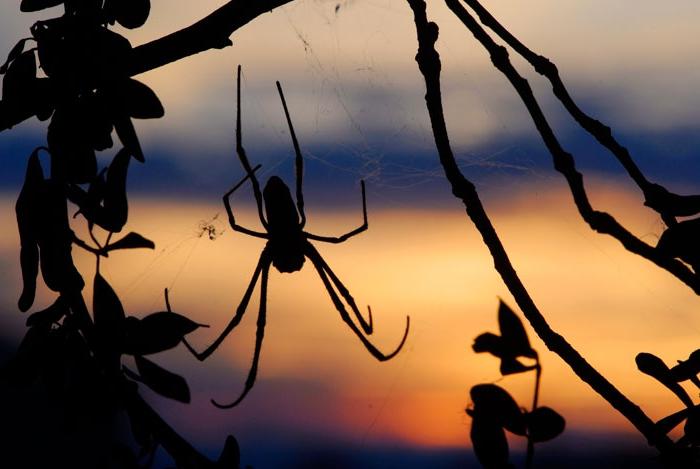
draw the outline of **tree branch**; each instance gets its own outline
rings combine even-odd
[[[645,197],[645,204],[659,213],[668,226],[676,223],[675,217],[693,215],[700,212],[700,196],[678,196],[670,193],[660,185],[652,183],[647,179],[632,158],[627,148],[620,144],[614,136],[610,127],[584,112],[576,103],[571,96],[560,77],[557,66],[546,57],[532,51],[513,35],[501,24],[491,14],[478,0],[464,0],[475,12],[482,23],[493,31],[515,51],[531,64],[535,71],[549,80],[554,94],[578,124],[614,155],[643,193]]]
[[[652,420],[593,367],[560,335],[552,330],[530,296],[514,269],[502,244],[480,200],[475,187],[459,170],[450,145],[442,107],[440,84],[440,58],[434,46],[438,36],[438,28],[435,23],[427,21],[424,0],[407,0],[414,13],[419,47],[416,59],[426,83],[426,101],[438,154],[446,176],[451,185],[453,194],[463,201],[468,215],[479,231],[494,260],[495,267],[533,328],[549,349],[561,357],[580,378],[624,416],[646,437],[648,441],[663,453],[671,452],[673,446],[672,441],[656,429]]]
[[[562,147],[538,103],[527,80],[520,75],[510,61],[507,49],[494,41],[463,6],[456,0],[445,0],[447,5],[471,32],[489,53],[494,66],[506,76],[522,100],[553,159],[555,169],[563,175],[567,181],[576,206],[580,214],[593,230],[614,237],[629,251],[643,257],[669,272],[693,290],[696,294],[700,294],[700,278],[683,263],[670,257],[644,242],[626,229],[611,214],[593,209],[587,197],[582,174],[576,169],[574,157]]]
[[[293,0],[232,0],[204,18],[188,27],[133,49],[128,60],[129,66],[129,75],[133,76],[162,66],[210,49],[220,49],[233,44],[228,37],[238,29],[259,16]]]
[[[220,49],[233,44],[228,37],[241,27],[259,16],[293,0],[232,0],[199,21],[187,27],[163,37],[137,47],[131,50],[126,60],[128,76],[132,76],[140,74],[210,49]],[[18,112],[0,100],[0,133],[30,118],[33,114],[25,109]]]

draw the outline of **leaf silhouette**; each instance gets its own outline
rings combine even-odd
[[[21,12],[33,12],[38,11],[60,5],[64,3],[64,0],[22,0],[20,7]]]
[[[30,89],[27,85],[31,84],[36,77],[37,68],[35,55],[33,51],[29,50],[21,53],[11,62],[7,68],[3,82],[3,99],[7,100],[19,97],[26,97]]]
[[[119,358],[123,348],[125,333],[125,315],[123,307],[117,295],[107,281],[97,272],[94,279],[93,296],[93,310],[95,326],[95,332],[99,339],[98,346],[103,363],[112,373],[119,369]]]
[[[510,358],[503,358],[500,365],[499,369],[500,373],[504,376],[530,371],[536,369],[538,365],[526,365],[522,364],[519,360]]]
[[[104,185],[99,187],[96,186],[92,194],[75,185],[68,186],[68,194],[71,200],[80,207],[80,211],[87,220],[110,232],[119,232],[127,222],[128,216],[128,202],[126,192],[126,184],[129,162],[131,158],[127,149],[123,148],[115,156],[107,171]],[[100,205],[100,194],[102,199],[102,205]],[[97,184],[101,184],[98,179]]]
[[[122,83],[116,92],[116,97],[121,107],[127,115],[133,118],[144,119],[160,118],[164,116],[164,109],[160,101],[154,92],[146,85],[134,79],[129,79]]]
[[[15,206],[21,246],[20,251],[20,261],[23,283],[23,289],[18,302],[19,309],[24,312],[30,309],[34,301],[36,288],[36,280],[39,269],[38,224],[37,216],[41,201],[41,191],[44,178],[38,155],[38,150],[34,150],[29,159],[24,183]]]
[[[141,248],[154,249],[156,244],[135,232],[130,232],[122,238],[104,247],[103,251],[108,252],[115,250],[126,249],[134,249]]]
[[[53,180],[44,180],[40,214],[38,243],[40,248],[40,265],[43,279],[48,288],[54,291],[64,293],[73,293],[81,290],[84,286],[84,281],[74,265],[71,252],[72,248],[73,234],[68,223],[67,201],[63,185]]]
[[[128,219],[128,205],[126,191],[126,183],[129,163],[131,158],[129,153],[126,148],[119,151],[114,158],[107,172],[104,197],[104,208],[111,218],[111,225],[108,231],[119,232]]]
[[[678,258],[692,266],[694,271],[698,273],[700,266],[700,246],[698,246],[697,240],[700,236],[700,218],[688,220],[673,225],[666,229],[659,239],[656,248],[658,251],[670,257]]]
[[[561,434],[565,428],[565,420],[562,416],[552,409],[548,407],[538,407],[526,415],[528,434],[533,442],[542,442],[551,440]]]
[[[478,353],[487,352],[501,359],[500,370],[502,376],[529,371],[537,368],[537,364],[533,365],[524,365],[516,357],[525,357],[537,359],[537,352],[531,348],[527,335],[521,321],[513,311],[501,300],[499,305],[498,316],[500,336],[489,332],[483,333],[476,337],[472,347],[474,351]]]
[[[471,388],[470,393],[471,398],[474,405],[474,411],[488,417],[491,421],[513,433],[519,435],[525,435],[526,428],[524,416],[517,404],[507,391],[500,387],[492,384],[479,384]]]
[[[124,349],[124,353],[135,355],[146,355],[156,353],[176,347],[182,341],[183,336],[202,326],[179,314],[165,311],[154,313],[139,320],[135,318],[129,318],[127,325],[126,341]]]
[[[180,376],[162,368],[153,362],[141,356],[136,355],[135,360],[142,382],[152,389],[152,390],[161,395],[184,403],[190,403],[190,391],[186,381]]]
[[[29,316],[26,321],[26,326],[31,327],[36,326],[48,328],[53,324],[61,320],[69,311],[67,302],[63,296],[59,296],[54,303],[45,309],[34,313]]]
[[[531,347],[525,330],[521,321],[508,305],[501,300],[499,306],[498,317],[499,327],[504,344],[513,356],[522,356],[535,358],[536,354]]]
[[[140,143],[131,119],[128,115],[119,115],[115,117],[114,122],[115,129],[119,138],[122,143],[137,160],[141,162],[145,162],[145,158]]]
[[[6,74],[9,64],[17,58],[23,52],[25,44],[28,39],[26,38],[21,40],[13,47],[9,53],[5,63],[0,67],[0,74]]]
[[[503,428],[488,418],[481,415],[475,412],[472,419],[470,435],[475,455],[482,466],[487,469],[494,469],[511,467],[509,463],[509,449],[507,440]]]
[[[232,435],[228,435],[222,451],[216,464],[216,469],[238,469],[240,466],[240,448],[236,438]]]
[[[475,338],[472,348],[474,352],[479,353],[487,352],[497,357],[502,357],[504,354],[502,338],[495,334],[488,332],[481,334]]]
[[[142,26],[147,20],[150,13],[150,0],[109,0],[106,7],[109,8],[117,22],[124,27],[130,29],[134,29]]]
[[[687,406],[693,406],[692,400],[685,390],[680,386],[668,367],[660,358],[650,353],[639,353],[635,359],[638,369],[642,372],[654,378],[670,390]]]
[[[677,365],[673,367],[669,370],[672,379],[676,381],[685,381],[696,377],[700,371],[700,350],[693,351],[687,360],[683,361],[679,361]]]

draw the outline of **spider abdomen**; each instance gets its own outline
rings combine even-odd
[[[279,236],[273,237],[271,235],[267,248],[271,256],[273,265],[280,273],[291,273],[301,270],[305,261],[305,256],[303,248],[305,241],[300,230],[295,232],[287,233],[279,233]]]
[[[263,194],[268,226],[268,230],[272,236],[279,232],[284,232],[301,231],[299,216],[288,186],[278,176],[271,176],[264,189]]]

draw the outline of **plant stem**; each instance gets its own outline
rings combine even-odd
[[[542,370],[542,368],[538,358],[537,357],[535,380],[535,385],[534,389],[533,398],[532,408],[531,412],[533,412],[537,409],[538,405],[539,394]],[[534,443],[528,431],[527,440],[526,469],[531,469],[533,464],[534,456]]]

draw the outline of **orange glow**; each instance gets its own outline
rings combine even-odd
[[[422,446],[467,446],[470,420],[464,413],[471,385],[493,381],[509,390],[522,406],[530,406],[533,378],[529,373],[499,380],[497,359],[471,352],[472,338],[484,331],[497,332],[496,311],[498,296],[515,305],[493,268],[488,251],[458,205],[438,211],[373,209],[370,202],[370,230],[342,245],[318,245],[320,251],[362,307],[371,303],[375,316],[374,344],[390,350],[400,340],[406,313],[411,316],[411,330],[405,350],[391,362],[377,363],[341,321],[309,262],[299,274],[270,274],[267,327],[257,385],[240,408],[226,413],[210,409],[209,397],[228,401],[240,390],[251,359],[258,302],[256,294],[243,321],[209,360],[201,364],[182,351],[155,358],[173,363],[173,367],[192,380],[194,401],[182,414],[194,419],[185,432],[212,432],[212,421],[244,423],[258,409],[264,408],[268,419],[302,424],[306,430],[328,432],[355,442],[400,441]],[[503,199],[487,198],[486,205],[517,270],[554,329],[563,334],[604,375],[656,419],[681,408],[672,394],[636,370],[633,357],[642,350],[663,357],[669,364],[696,349],[700,325],[693,293],[647,262],[623,251],[614,240],[593,233],[579,220],[566,193],[559,191],[548,193],[522,193]],[[191,340],[199,349],[209,343],[228,323],[254,268],[264,242],[231,232],[222,216],[224,211],[215,204],[146,199],[133,200],[129,227],[156,241],[156,250],[115,253],[103,262],[102,272],[121,297],[128,313],[139,315],[163,309],[162,288],[170,287],[173,309],[212,327],[192,333]],[[569,430],[632,433],[633,428],[575,376],[558,357],[548,352],[527,325],[532,344],[540,352],[544,368],[541,402],[558,410],[567,418]],[[641,209],[636,196],[610,184],[598,183],[594,191],[596,203],[613,209],[653,243],[661,228],[651,213]],[[336,234],[355,226],[361,218],[357,210],[332,213],[310,206],[308,230],[323,234]],[[6,231],[0,238],[1,257],[14,263],[16,237]],[[200,222],[218,215],[213,224],[221,234],[212,241],[200,234]],[[80,271],[92,273],[94,258],[75,249]],[[19,314],[2,318],[19,332],[23,318]],[[253,226],[254,212],[241,209],[241,220]],[[11,202],[4,196],[2,214],[10,214]],[[37,307],[48,302],[46,292],[39,297]],[[19,274],[8,291],[18,291]],[[292,392],[283,383],[296,383]]]

